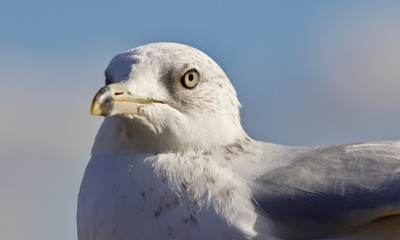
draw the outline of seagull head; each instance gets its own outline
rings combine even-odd
[[[241,126],[239,112],[240,104],[235,90],[225,73],[212,59],[202,52],[196,49],[185,45],[173,43],[154,43],[132,49],[115,56],[111,61],[105,72],[105,86],[98,91],[93,100],[91,108],[91,115],[100,115],[106,117],[98,133],[94,147],[92,152],[139,151],[150,151],[157,152],[207,149],[231,143],[245,134]]]

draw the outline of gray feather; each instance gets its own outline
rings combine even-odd
[[[287,148],[279,155],[272,159],[270,154],[268,161],[287,161],[291,163],[266,172],[255,180],[254,197],[259,207],[271,217],[285,231],[291,229],[289,235],[298,236],[320,237],[335,232],[362,225],[380,218],[400,213],[400,142],[376,142],[369,143],[311,148]]]

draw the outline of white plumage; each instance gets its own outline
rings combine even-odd
[[[107,116],[96,137],[92,152],[92,157],[85,172],[79,195],[77,220],[78,224],[78,236],[79,240],[122,239],[370,239],[398,239],[400,232],[400,142],[389,142],[308,148],[296,148],[255,141],[248,137],[241,126],[239,112],[240,105],[234,89],[226,75],[214,61],[199,50],[183,45],[172,43],[156,43],[139,47],[117,55],[111,62],[106,71],[106,86],[100,90],[93,101],[91,114]]]

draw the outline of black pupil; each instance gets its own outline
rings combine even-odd
[[[193,81],[194,78],[192,74],[189,74],[188,79],[189,81]]]

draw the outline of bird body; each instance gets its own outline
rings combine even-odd
[[[79,240],[124,239],[398,239],[400,232],[400,142],[380,142],[333,146],[311,147],[292,147],[256,141],[247,136],[240,123],[239,109],[240,105],[234,89],[226,75],[212,59],[198,50],[184,45],[171,43],[157,43],[139,47],[116,56],[106,70],[106,86],[100,90],[93,101],[92,114],[107,116],[96,137],[90,161],[86,169],[79,194],[77,219]]]
[[[113,162],[106,156],[93,155],[85,174],[81,189],[79,208],[83,210],[78,213],[78,223],[83,231],[82,239],[126,239],[126,235],[139,239],[246,239],[245,236],[256,236],[253,226],[258,218],[251,200],[251,191],[248,185],[224,163],[213,162],[213,157],[206,152],[195,152],[189,151],[178,154],[174,153],[144,154],[140,153],[130,153],[113,156]],[[203,165],[203,159],[208,159],[208,163]],[[88,231],[95,226],[96,231]]]

